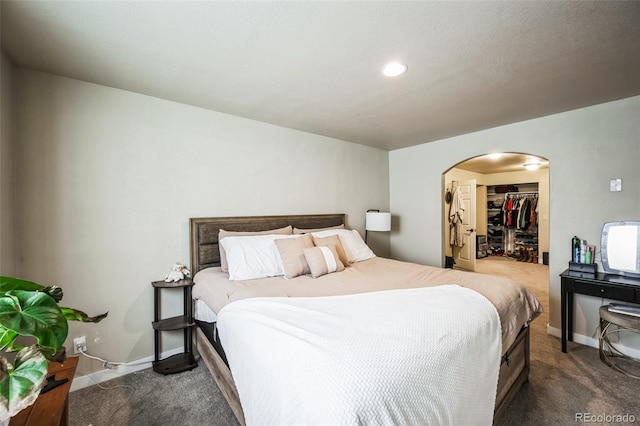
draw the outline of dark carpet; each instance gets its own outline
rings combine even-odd
[[[197,368],[177,374],[164,376],[155,372],[150,368],[70,393],[69,402],[69,421],[71,426],[115,426],[119,425],[154,426],[176,426],[183,425],[196,426],[237,425],[237,420],[218,388],[203,361],[201,359]]]

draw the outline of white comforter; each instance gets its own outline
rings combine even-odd
[[[495,308],[486,298],[475,291],[454,285],[396,290],[351,295],[310,298],[253,298],[230,303],[219,312],[218,323],[219,334],[227,356],[248,425],[339,425],[348,424],[451,425],[492,424],[501,352],[500,320]]]

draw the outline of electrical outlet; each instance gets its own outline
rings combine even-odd
[[[81,351],[85,351],[86,353],[87,348],[86,341],[86,337],[84,336],[79,336],[81,337],[74,338],[74,354],[77,354],[81,352]]]

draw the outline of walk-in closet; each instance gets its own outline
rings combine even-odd
[[[546,159],[529,154],[511,153],[500,153],[500,155],[483,155],[469,159],[457,164],[443,174],[443,266],[474,271],[477,263],[484,263],[495,260],[525,263],[549,264],[549,165]],[[461,232],[457,228],[455,236],[461,234],[463,238],[462,244],[451,238],[453,226],[451,218],[452,206],[457,208],[447,195],[453,195],[455,184],[465,190],[460,194],[463,205]]]
[[[540,258],[538,227],[540,219],[538,182],[534,183],[493,185],[487,186],[487,228],[486,245],[478,244],[478,259],[487,256],[507,256],[519,261],[534,263],[538,263]],[[482,236],[477,237],[482,241]]]

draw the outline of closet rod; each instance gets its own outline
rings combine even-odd
[[[525,191],[521,192],[509,192],[505,193],[505,196],[510,197],[508,196],[517,195],[525,195],[532,194],[538,196],[539,192],[537,191]]]

